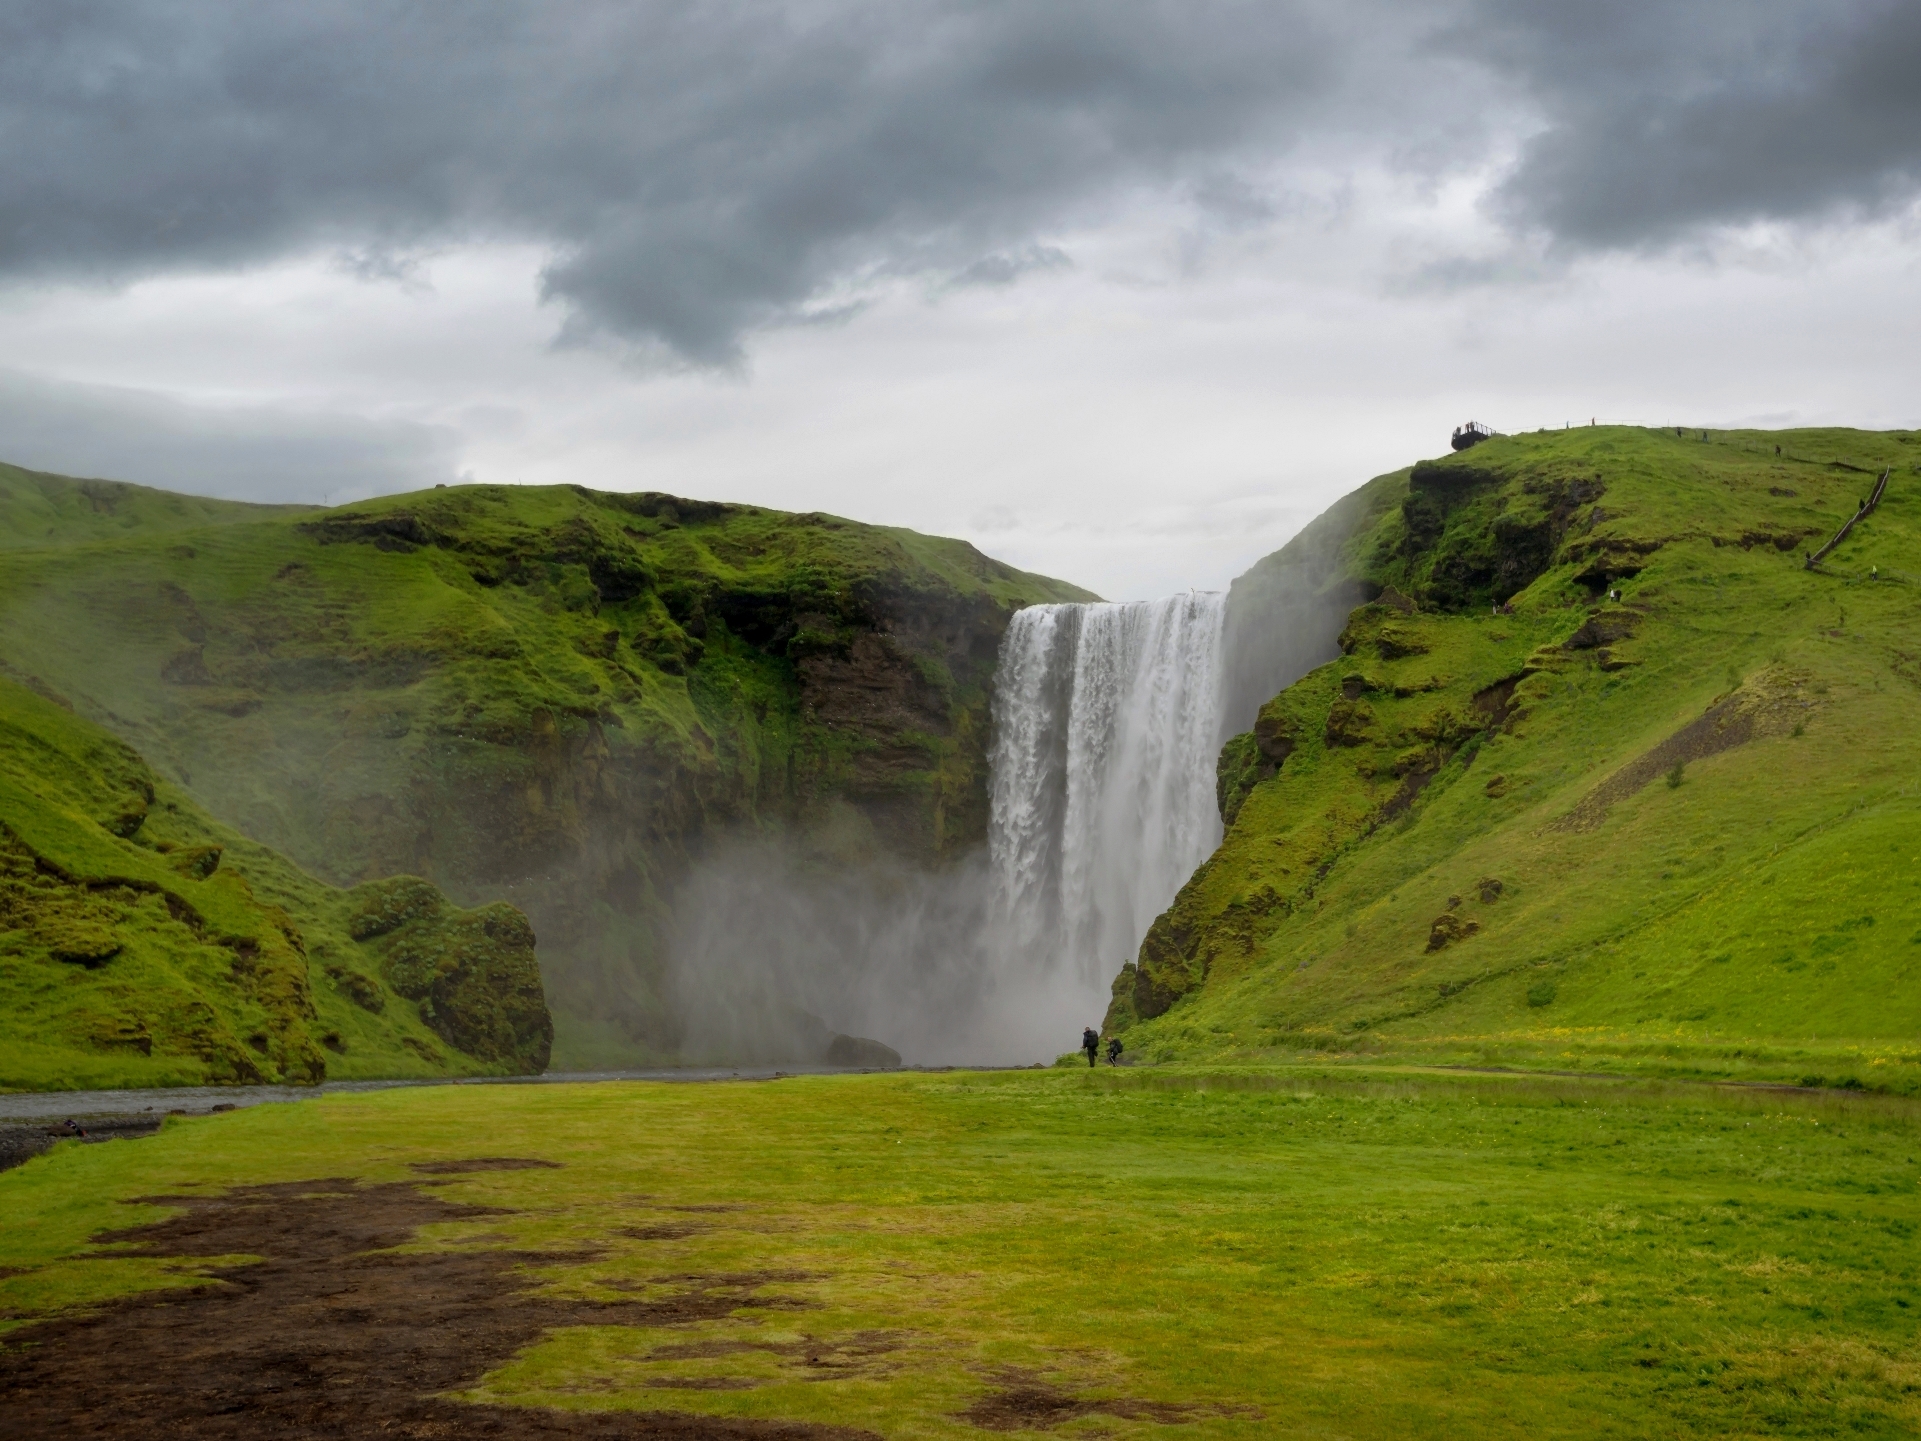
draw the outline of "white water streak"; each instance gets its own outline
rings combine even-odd
[[[1225,597],[1212,593],[1192,593],[1150,603],[1036,606],[1016,613],[1002,644],[995,694],[996,745],[992,760],[990,859],[1005,945],[1040,980],[1066,984],[1096,1022],[1114,975],[1136,952],[1150,925],[1221,838],[1213,776],[1221,709],[1221,658]]]

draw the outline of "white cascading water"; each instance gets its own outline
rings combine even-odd
[[[1213,777],[1222,705],[1221,660],[1226,598],[1218,593],[1192,593],[1152,602],[1042,605],[1016,612],[1002,644],[995,685],[989,856],[1003,940],[1017,968],[1036,968],[1055,994],[1073,1000],[1097,1026],[1114,976],[1135,954],[1149,927],[1222,838]]]
[[[1100,1025],[1113,978],[1188,877],[1220,841],[1213,777],[1222,709],[1223,595],[1190,594],[1150,603],[1036,606],[1016,613],[1002,643],[995,685],[989,850],[932,873],[886,858],[835,872],[764,837],[715,847],[681,889],[668,981],[688,1060],[818,1064],[834,1031],[889,1042],[911,1062],[937,1064],[1028,1063],[1073,1049],[1084,1025]]]

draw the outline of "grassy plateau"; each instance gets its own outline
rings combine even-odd
[[[462,1340],[461,1276],[493,1275],[523,1313],[549,1315],[510,1349],[481,1347],[436,1374],[443,1424],[462,1434],[516,1434],[528,1407],[559,1414],[545,1436],[611,1413],[662,1426],[662,1414],[838,1426],[894,1438],[958,1438],[994,1432],[1088,1437],[1911,1436],[1921,1429],[1920,1107],[1902,1098],[1665,1083],[1302,1068],[1168,1069],[796,1077],[772,1082],[455,1087],[336,1097],[171,1123],[150,1140],[61,1147],[0,1178],[0,1369],[38,1364],[40,1319],[82,1306],[106,1329],[130,1314],[183,1336],[310,1271],[317,1289],[273,1313],[303,1361],[278,1389],[249,1403],[261,1435],[296,1395],[321,1435],[330,1406],[378,1416],[384,1398],[363,1367],[338,1386],[332,1327],[372,1329],[396,1355],[427,1344],[408,1322]],[[272,1229],[234,1256],[220,1233],[185,1256],[111,1232],[204,1206],[236,1187],[274,1187],[274,1215],[312,1204],[348,1232],[355,1208],[402,1192],[491,1209],[368,1236],[359,1256],[284,1255]],[[163,1381],[191,1390],[250,1342],[228,1336]],[[380,1267],[440,1279],[380,1300]],[[578,1434],[765,1434],[641,1429]]]

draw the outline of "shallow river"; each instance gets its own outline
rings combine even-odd
[[[796,1067],[789,1069],[680,1068],[576,1073],[552,1072],[537,1076],[347,1081],[326,1082],[318,1086],[254,1085],[15,1093],[0,1093],[0,1122],[27,1122],[110,1116],[162,1115],[175,1111],[204,1115],[217,1107],[236,1108],[264,1103],[302,1100],[317,1096],[420,1086],[579,1083],[623,1080],[698,1081],[770,1079],[784,1075],[835,1073],[835,1068]]]

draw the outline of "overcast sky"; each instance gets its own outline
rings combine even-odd
[[[1368,475],[1444,450],[1451,427],[1473,417],[1505,430],[1575,422],[1915,426],[1921,310],[1921,5],[1890,0],[1363,3],[1095,0],[989,3],[517,0],[120,4],[74,1],[0,9],[0,458],[43,468],[265,500],[332,501],[463,478],[659,489],[965,535],[990,553],[1124,599],[1222,584]]]

